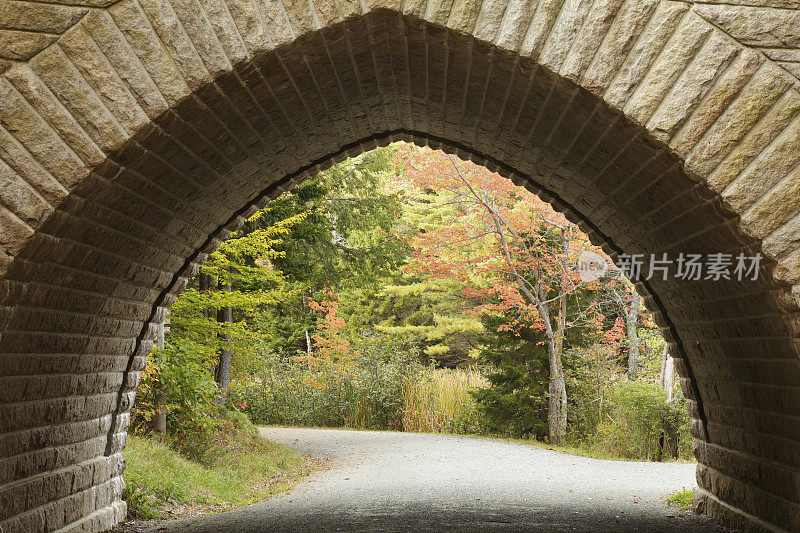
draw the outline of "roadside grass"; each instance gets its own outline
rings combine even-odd
[[[248,421],[246,427],[224,426],[214,439],[213,463],[209,466],[187,459],[158,438],[130,435],[125,452],[127,467],[124,473],[126,487],[123,497],[128,503],[128,519],[150,519],[187,514],[198,515],[220,512],[265,499],[272,495],[289,489],[304,475],[312,471],[317,464],[289,448],[263,439]]]
[[[687,490],[684,486],[684,489],[674,494],[667,499],[668,504],[681,509],[689,511],[693,509],[694,495],[694,489]]]
[[[533,439],[512,438],[495,435],[483,435],[471,433],[452,432],[444,434],[461,437],[465,437],[495,441],[529,446],[587,458],[616,461],[635,462],[653,462],[640,459],[634,459],[617,456],[597,449],[554,445]],[[336,427],[299,425],[264,424],[260,427],[283,427],[315,429],[372,432],[370,431],[430,434],[443,434],[441,431],[422,430],[414,431],[393,430],[343,426]],[[696,461],[679,458],[661,461],[665,463],[696,463]]]
[[[580,447],[561,445],[554,445],[533,439],[524,439],[495,436],[477,436],[475,437],[535,447],[555,451],[572,455],[596,459],[607,460],[633,462],[653,462],[640,459],[621,457],[593,447],[588,447],[584,448]],[[661,462],[694,463],[695,461],[683,459],[671,459]]]

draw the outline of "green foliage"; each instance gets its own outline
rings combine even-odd
[[[687,490],[684,486],[684,489],[672,495],[667,499],[667,503],[678,508],[689,511],[693,509],[694,503],[694,489]]]
[[[217,511],[233,508],[257,501],[289,487],[299,474],[305,459],[292,449],[263,440],[244,414],[223,412],[215,424],[213,444],[217,451],[214,464],[204,464],[193,461],[178,453],[166,443],[151,437],[130,435],[125,452],[127,465],[125,473],[126,489],[123,496],[128,505],[128,518],[144,519],[162,517],[167,509],[173,512],[175,504],[201,506]]]
[[[666,393],[656,385],[642,381],[620,382],[613,390],[609,400],[610,406],[608,420],[600,423],[597,432],[596,448],[601,448],[617,456],[633,459],[648,460],[663,460],[670,446],[681,451],[681,455],[686,456],[691,438],[688,434],[688,418],[682,397],[668,403]]]
[[[480,342],[479,337],[485,330],[478,317],[465,314],[471,307],[469,300],[463,295],[463,284],[453,280],[432,278],[422,279],[418,276],[405,274],[393,277],[375,296],[369,303],[373,310],[369,318],[375,330],[385,334],[406,336],[418,347],[423,356],[423,362],[451,367],[474,362]]]
[[[257,309],[274,304],[287,295],[281,290],[284,279],[281,272],[271,267],[273,262],[284,253],[276,249],[293,227],[303,223],[310,215],[306,210],[265,225],[273,208],[269,206],[253,215],[241,231],[234,234],[215,251],[202,266],[201,273],[211,277],[214,286],[225,285],[229,290],[199,290],[199,276],[194,278],[188,287],[171,307],[171,325],[170,338],[174,344],[197,345],[201,344],[216,351],[225,348],[240,353],[247,352],[251,342],[262,335],[257,329],[252,327],[252,316]],[[224,308],[232,308],[235,318],[233,322],[216,321],[217,313]]]
[[[208,438],[213,429],[217,410],[215,404],[217,387],[209,371],[210,362],[214,356],[214,349],[202,344],[186,341],[182,343],[168,343],[163,350],[154,349],[149,358],[137,391],[137,400],[133,410],[133,428],[141,434],[151,430],[156,411],[156,395],[159,390],[167,396],[167,434],[176,447],[192,459],[203,461],[210,449]]]
[[[548,359],[546,350],[543,345],[544,337],[540,332],[526,327],[517,332],[499,328],[507,319],[502,316],[485,315],[483,320],[488,333],[483,337],[484,347],[479,358],[490,366],[487,378],[489,385],[476,390],[473,394],[486,420],[486,425],[491,433],[517,437],[532,437],[543,438],[547,432],[547,407]]]
[[[339,427],[343,426],[382,429],[402,429],[402,388],[405,381],[412,378],[421,369],[417,361],[417,352],[402,339],[389,336],[378,336],[357,340],[352,346],[355,364],[351,367],[344,367],[322,359],[313,364],[306,361],[298,361],[275,354],[265,353],[253,367],[251,375],[231,385],[231,403],[247,411],[258,423]]]
[[[245,228],[277,225],[302,213],[307,213],[304,219],[291,227],[291,232],[273,247],[277,255],[269,264],[284,275],[275,299],[271,305],[260,306],[253,314],[252,325],[266,336],[269,350],[289,357],[307,349],[306,333],[313,334],[318,318],[306,307],[309,300],[321,301],[324,291],[329,287],[338,292],[344,289],[374,295],[382,278],[397,269],[405,259],[407,249],[404,236],[395,231],[403,211],[399,194],[386,190],[384,177],[393,171],[388,149],[379,149],[345,161],[298,186],[293,191],[270,202],[269,209],[260,219],[248,223]]]
[[[293,225],[290,236],[274,246],[275,253],[274,266],[292,280],[310,287],[315,290],[330,286],[338,289],[343,281],[360,285],[372,283],[377,276],[388,273],[399,264],[406,252],[404,241],[393,232],[402,211],[399,195],[385,190],[383,186],[383,176],[392,170],[388,149],[378,149],[340,163],[300,185],[292,192],[270,202],[269,209],[260,220],[249,222],[245,228],[266,226],[270,227],[303,213],[308,214],[300,223]]]

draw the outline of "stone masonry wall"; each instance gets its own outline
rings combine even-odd
[[[398,139],[430,145],[486,165],[552,201],[610,253],[761,252],[767,259],[758,281],[655,281],[639,284],[675,353],[693,425],[701,507],[727,524],[758,531],[800,531],[800,100],[797,75],[797,6],[794,0],[756,1],[743,5],[655,0],[368,1],[230,0],[64,0],[48,3],[0,0],[0,525],[4,531],[102,531],[123,519],[123,452],[133,392],[153,338],[152,326],[207,255],[259,205],[337,160]]]

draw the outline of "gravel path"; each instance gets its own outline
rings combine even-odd
[[[262,428],[262,434],[268,439],[289,445],[304,453],[330,460],[329,469],[314,475],[293,490],[257,504],[211,517],[158,523],[145,531],[189,532],[380,531],[442,531],[477,532],[498,531],[719,532],[726,531],[710,519],[668,507],[663,500],[672,492],[695,485],[693,464],[646,463],[595,460],[532,447],[477,438],[403,433],[290,428]]]

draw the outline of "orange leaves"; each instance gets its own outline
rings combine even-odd
[[[320,358],[329,362],[346,364],[353,361],[350,349],[350,342],[340,335],[346,321],[338,315],[339,300],[330,287],[325,289],[323,298],[319,303],[310,298],[308,304],[310,308],[322,314],[323,320],[317,325],[317,333],[311,336],[314,342],[314,346]],[[308,355],[298,359],[309,359]]]
[[[472,314],[499,313],[509,317],[508,327],[517,330],[524,326],[537,328],[544,326],[535,303],[541,295],[564,289],[568,292],[580,284],[573,258],[589,241],[559,213],[548,204],[526,189],[481,166],[429,148],[419,148],[402,144],[395,154],[395,166],[400,169],[404,186],[425,197],[419,202],[430,211],[437,211],[429,218],[434,221],[422,227],[410,240],[413,252],[406,271],[430,278],[443,278],[463,284],[465,296],[478,302]],[[564,228],[570,228],[568,244],[562,242]]]
[[[610,329],[604,332],[602,340],[605,344],[612,345],[618,345],[625,334],[624,327],[625,329],[625,324],[624,320],[620,317],[618,317],[615,322],[614,326]]]

